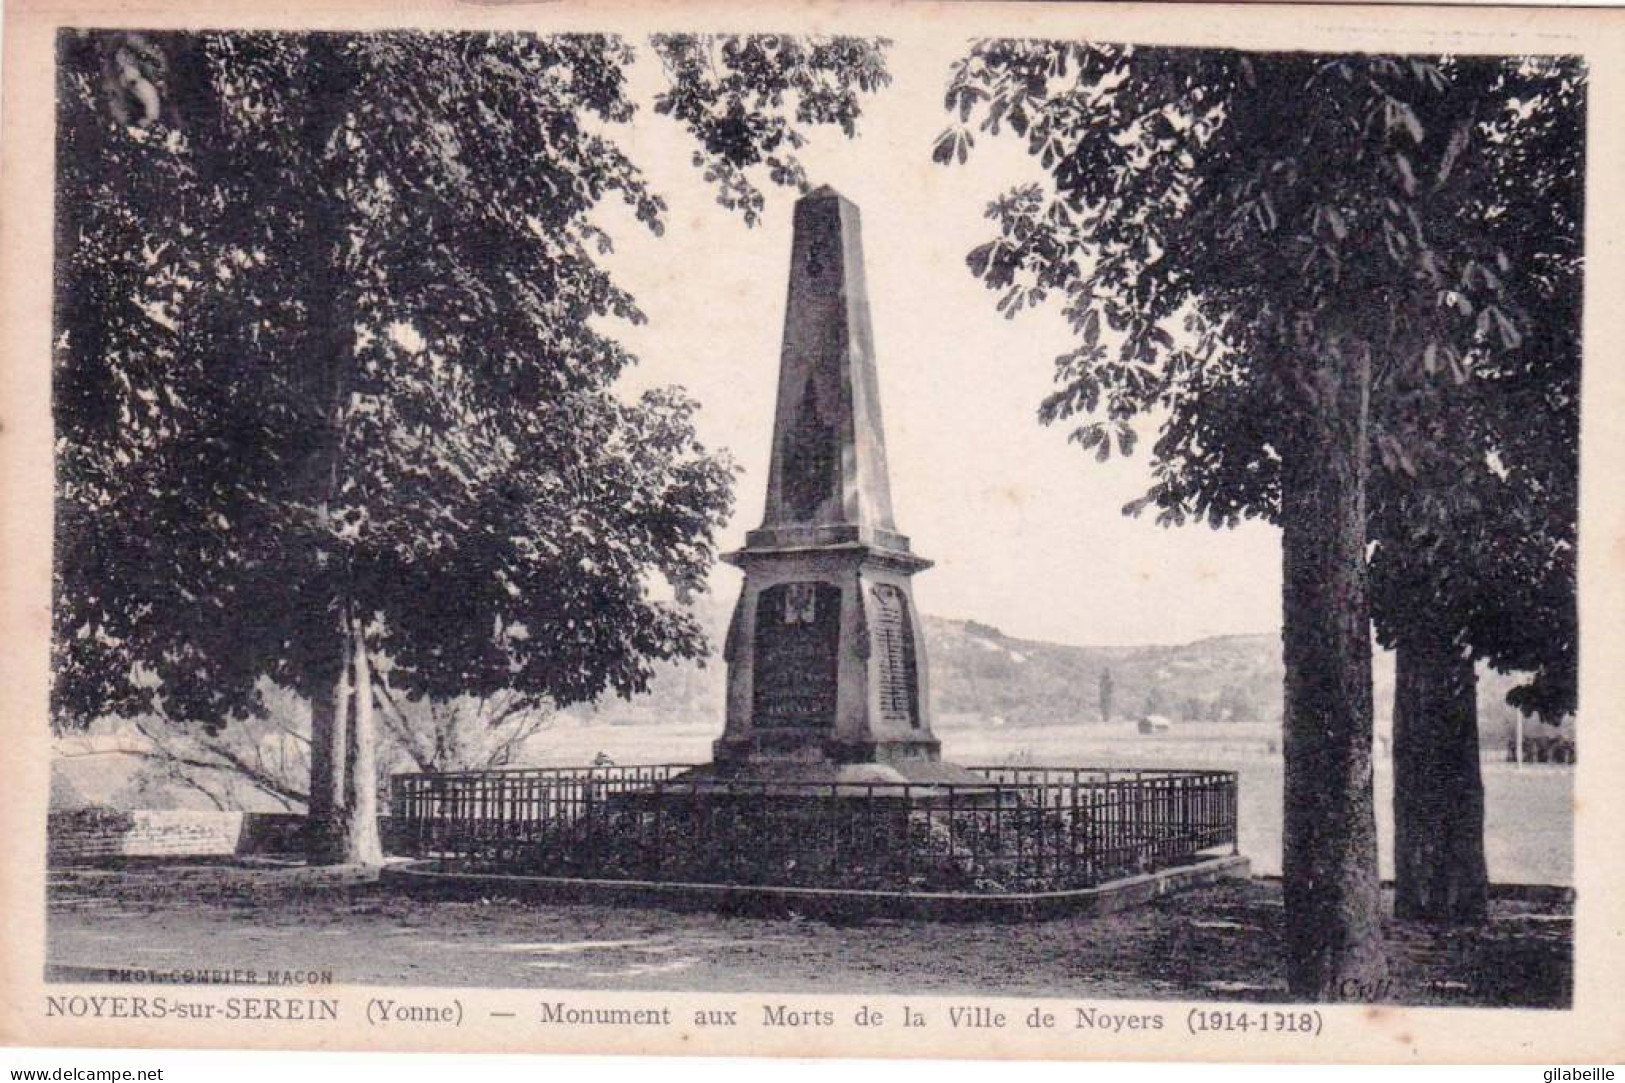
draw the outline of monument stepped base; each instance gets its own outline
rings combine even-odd
[[[824,742],[822,748],[803,742],[780,754],[764,746],[767,735],[758,733],[754,738],[741,741],[719,740],[713,748],[713,762],[687,771],[675,781],[785,782],[806,785],[837,784],[870,785],[927,785],[986,786],[987,779],[959,765],[940,760],[938,742],[933,739],[913,742],[894,740],[856,743]]]
[[[673,780],[673,785],[686,781],[772,783],[784,783],[797,785],[920,786],[945,785],[987,787],[986,779],[958,765],[942,761],[917,760],[911,761],[846,763],[749,760],[733,763],[714,763],[697,768]]]

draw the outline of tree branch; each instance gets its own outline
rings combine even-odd
[[[308,802],[309,793],[300,791],[265,771],[257,768],[238,754],[216,742],[194,739],[209,754],[216,756],[220,762],[209,762],[184,755],[170,746],[161,734],[156,733],[138,719],[132,724],[158,749],[151,758],[172,761],[181,765],[198,769],[235,772],[258,789],[280,800],[302,803]],[[166,725],[174,725],[159,708],[159,713]]]

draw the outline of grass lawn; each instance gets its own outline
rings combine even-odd
[[[1120,914],[1021,924],[947,924],[877,920],[839,926],[796,918],[757,918],[598,906],[416,900],[394,894],[354,871],[257,864],[158,863],[52,870],[49,885],[48,979],[70,981],[105,981],[114,970],[159,971],[202,969],[329,971],[338,984],[800,993],[955,994],[1103,998],[1284,1000],[1281,970],[1282,909],[1278,882],[1265,879],[1223,882]],[[1394,1003],[1567,1007],[1572,983],[1572,912],[1568,903],[1549,896],[1539,901],[1498,899],[1485,926],[1455,931],[1389,921]]]

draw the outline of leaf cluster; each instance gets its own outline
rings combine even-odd
[[[884,58],[889,40],[843,36],[667,34],[654,36],[652,44],[668,75],[668,87],[655,99],[654,110],[679,122],[697,142],[691,161],[717,190],[717,203],[756,225],[763,212],[766,199],[751,174],[764,169],[771,183],[807,192],[811,184],[796,152],[807,145],[807,129],[835,125],[848,137],[855,136],[862,95],[875,93],[891,82]]]

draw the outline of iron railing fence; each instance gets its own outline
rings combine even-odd
[[[970,768],[987,781],[978,784],[792,783],[685,779],[683,764],[641,767],[539,768],[394,776],[391,798],[395,843],[413,855],[472,870],[627,880],[919,891],[1017,892],[1079,888],[1179,863],[1236,844],[1237,784],[1234,771],[1005,767]]]

